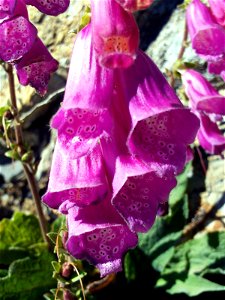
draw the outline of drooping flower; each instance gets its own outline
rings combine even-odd
[[[70,0],[25,0],[27,5],[31,5],[35,7],[40,11],[48,15],[56,16],[66,11],[70,3]]]
[[[131,248],[135,247],[137,244],[137,237],[135,233],[131,232],[123,220],[110,203],[110,197],[108,197],[99,203],[90,205],[84,208],[71,207],[68,211],[67,221],[69,233],[67,243],[67,249],[73,256],[79,259],[86,259],[91,263],[97,266],[100,271],[101,277],[114,272],[118,272],[122,270],[122,259],[124,254]]]
[[[186,12],[188,28],[193,48],[199,56],[200,55],[203,59],[211,61],[216,61],[224,55],[225,51],[225,32],[224,28],[217,23],[213,17],[209,8],[199,0],[193,0],[189,5]]]
[[[165,164],[173,166],[176,175],[183,170],[186,159],[186,153],[187,145],[193,142],[199,126],[199,122],[195,115],[191,113],[189,109],[185,108],[158,68],[146,54],[139,50],[137,58],[134,64],[129,68],[123,71],[121,83],[124,91],[124,96],[128,102],[132,125],[127,141],[127,145],[131,153],[137,155],[147,163],[153,163]]]
[[[152,4],[154,0],[116,0],[124,9],[129,11],[132,12],[140,10],[143,10],[147,8]]]
[[[120,156],[117,160],[115,176],[113,182],[113,194],[112,203],[127,222],[130,229],[136,232],[147,232],[154,223],[160,203],[163,203],[168,200],[169,193],[176,185],[176,180],[173,171],[173,169],[165,165],[161,165],[153,163],[148,166],[142,160],[135,157],[127,156]]]
[[[51,55],[46,47],[38,37],[34,42],[31,49],[25,54],[23,56],[20,61],[15,63],[15,65],[20,83],[23,85],[27,85],[29,84],[37,90],[42,97],[47,91],[47,87],[50,77],[51,73],[56,71],[58,67],[58,63]]]
[[[0,24],[0,59],[6,62],[12,62],[21,58],[30,50],[37,36],[37,30],[34,25],[31,24],[28,19],[22,16],[17,16],[17,17],[7,20]]]
[[[225,138],[222,133],[219,129],[216,121],[220,119],[220,116],[225,115],[225,97],[219,94],[215,89],[201,74],[196,71],[192,70],[185,70],[182,75],[182,79],[185,89],[185,91],[190,100],[190,105],[194,113],[199,117],[200,121],[200,128],[197,135],[200,144],[208,153],[213,154],[220,154],[225,148]]]
[[[132,14],[126,11],[114,0],[91,0],[92,24],[93,35],[92,35],[94,47],[98,55],[98,60],[100,65],[111,68],[125,68],[130,66],[135,60],[139,43],[139,33],[137,25]]]
[[[95,202],[98,202],[105,198],[109,189],[105,172],[103,159],[100,146],[99,144],[87,155],[78,158],[74,158],[73,152],[68,152],[61,144],[57,142],[55,148],[52,163],[51,173],[50,174],[47,193],[43,197],[43,202],[52,208],[56,209],[67,200],[79,207],[85,206]]]
[[[211,8],[212,13],[216,20],[219,24],[225,27],[225,0],[208,0],[210,5],[210,10]]]

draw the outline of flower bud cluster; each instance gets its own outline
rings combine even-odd
[[[29,1],[21,0],[0,0],[0,60],[10,63],[15,67],[19,81],[23,85],[30,85],[35,88],[40,95],[44,95],[46,92],[51,73],[56,71],[58,67],[58,63],[51,55],[46,47],[38,36],[36,28],[29,20],[27,5],[33,5],[42,12],[55,16],[65,11],[69,4],[69,0],[33,0]]]
[[[158,68],[150,58],[138,48],[139,42],[139,31],[131,12],[136,8],[144,8],[153,1],[129,0],[91,0],[92,19],[90,23],[78,33],[73,50],[64,99],[59,110],[51,121],[51,127],[57,130],[57,139],[54,151],[47,192],[43,197],[43,202],[53,209],[57,209],[67,217],[68,233],[66,244],[68,251],[78,259],[85,259],[98,267],[102,276],[122,270],[122,256],[131,248],[137,245],[139,232],[147,232],[153,224],[157,213],[161,214],[170,192],[176,186],[176,175],[182,171],[187,160],[188,146],[194,141],[199,125],[199,120],[189,109],[185,108]]]

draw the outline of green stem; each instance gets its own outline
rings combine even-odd
[[[47,222],[44,215],[41,205],[41,199],[39,193],[38,187],[33,169],[33,166],[29,163],[22,162],[27,181],[33,197],[35,204],[37,214],[42,235],[45,242],[49,245],[49,240],[47,236]],[[18,149],[18,153],[21,157],[25,153],[24,146],[24,141],[21,123],[16,99],[15,86],[13,71],[12,65],[8,64],[6,69],[8,76],[10,94],[11,106],[12,111],[14,118],[14,127],[16,142]]]

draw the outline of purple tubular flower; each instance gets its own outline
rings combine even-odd
[[[225,97],[219,94],[215,88],[199,73],[197,71],[189,69],[182,74],[182,78],[185,88],[187,94],[190,99],[190,104],[193,111],[201,111],[210,114],[210,113],[214,114],[225,115]]]
[[[176,174],[182,171],[186,160],[186,147],[193,142],[199,126],[199,120],[190,110],[184,107],[160,71],[150,58],[139,50],[137,58],[133,66],[121,72],[121,83],[124,87],[124,95],[129,103],[129,109],[132,121],[132,127],[128,138],[127,145],[131,153],[135,154],[142,158],[147,163],[156,163],[172,165]]]
[[[102,68],[98,65],[96,55],[91,46],[91,28],[89,24],[88,26],[78,33],[75,43],[71,60],[71,66],[68,76],[64,100],[60,109],[53,118],[51,124],[52,127],[58,129],[58,139],[68,150],[71,149],[77,157],[84,155],[95,146],[100,137],[111,129],[111,118],[108,111],[112,98],[113,82],[113,70]]]
[[[50,174],[47,193],[43,197],[43,202],[55,209],[68,200],[73,204],[80,207],[88,205],[91,203],[102,200],[106,195],[108,191],[108,186],[105,174],[100,146],[99,143],[89,154],[78,159],[74,159],[72,153],[68,153],[57,141],[55,148],[52,162],[52,166]],[[62,212],[64,210],[63,206],[61,210]]]
[[[198,132],[197,137],[201,146],[209,153],[212,154],[221,154],[225,149],[225,138],[224,136],[219,129],[216,123],[215,123],[206,115],[199,115],[200,121],[201,121],[200,128]]]
[[[147,8],[152,4],[154,0],[115,0],[126,10],[132,12],[139,10],[143,10]]]
[[[225,149],[225,138],[220,131],[217,125],[214,121],[218,119],[225,114],[225,97],[219,94],[214,88],[202,75],[197,72],[193,70],[186,70],[182,75],[182,79],[185,89],[185,91],[190,100],[190,105],[194,113],[199,117],[200,121],[200,128],[197,135],[200,144],[205,150],[211,154],[218,154]]]
[[[133,231],[138,232],[147,232],[154,223],[159,205],[167,200],[170,192],[176,185],[176,180],[173,173],[173,169],[168,166],[161,166],[157,164],[151,164],[150,167],[143,163],[141,160],[134,157],[126,157],[124,156],[117,159],[116,170],[113,183],[113,196],[112,203],[128,224],[129,228]]]
[[[122,258],[127,250],[136,246],[137,244],[137,235],[129,230],[126,224],[113,207],[110,202],[110,198],[106,198],[105,200],[94,205],[90,205],[84,208],[79,208],[73,207],[68,210],[67,220],[69,233],[68,240],[66,245],[69,252],[78,259],[86,259],[91,263],[95,265],[99,268],[101,276],[102,277],[110,273],[122,271]]]
[[[35,6],[39,11],[48,15],[56,16],[66,11],[70,3],[70,0],[26,0],[26,4],[29,5]]]
[[[26,18],[22,16],[18,16],[9,20],[5,20],[0,26],[0,59],[7,62],[12,62],[19,59],[24,56],[24,54],[28,52],[31,48],[37,36],[37,30]]]
[[[211,8],[212,13],[216,20],[219,24],[225,27],[225,0],[208,0],[210,5],[210,10]]]
[[[13,14],[16,4],[17,1],[15,0],[0,0],[0,20],[3,20],[7,18],[12,15],[13,15]]]
[[[39,94],[43,96],[47,91],[47,86],[50,78],[50,74],[56,71],[58,67],[58,63],[51,55],[46,47],[38,37],[34,43],[30,51],[23,55],[22,59],[19,62],[15,63],[15,65],[20,83],[25,86],[29,84],[37,90]]]
[[[199,0],[193,0],[189,5],[186,12],[188,28],[193,48],[196,52],[200,56],[205,59],[215,61],[222,56],[225,52],[225,31],[223,27],[216,23],[211,13],[210,9]]]
[[[110,68],[127,68],[133,63],[136,57],[136,54],[139,43],[139,33],[137,25],[132,14],[126,11],[114,0],[91,0],[92,19],[93,41],[94,48],[97,52],[100,65]],[[107,24],[104,26],[101,24]]]

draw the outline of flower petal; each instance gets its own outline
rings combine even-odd
[[[159,204],[166,201],[170,192],[176,185],[176,180],[172,169],[165,165],[153,164],[150,167],[145,165],[141,160],[133,157],[123,157],[118,158],[116,167],[116,171],[113,183],[113,196],[112,203],[125,220],[132,231],[139,232],[146,232],[150,229],[154,222],[156,217]]]
[[[7,62],[11,62],[20,59],[26,53],[30,50],[36,38],[37,34],[37,30],[27,19],[21,16],[8,20],[4,21],[0,26],[0,59]]]
[[[173,165],[176,174],[183,170],[186,158],[186,146],[194,141],[199,125],[199,120],[190,110],[185,108],[177,97],[175,93],[155,64],[143,52],[139,51],[138,56],[133,66],[123,71],[123,79],[124,93],[129,103],[129,108],[132,121],[132,126],[127,143],[129,150],[134,154],[138,155],[147,162],[155,162],[169,164]],[[129,82],[129,88],[126,87]]]
[[[46,47],[39,38],[37,38],[29,52],[26,53],[19,62],[15,64],[15,65],[20,83],[25,86],[29,84],[37,90],[42,97],[47,91],[47,86],[50,78],[50,74],[56,71],[58,67],[58,63],[51,55]]]
[[[58,143],[56,143],[53,157],[51,170],[49,178],[48,189],[47,193],[43,197],[42,201],[52,208],[58,208],[64,201],[69,200],[78,206],[84,206],[97,201],[100,201],[104,198],[108,191],[108,185],[106,179],[100,146],[94,148],[90,153],[90,154],[79,159],[74,159],[71,154],[66,152],[64,148]]]
[[[66,11],[70,3],[70,0],[26,0],[26,4],[29,5],[35,6],[38,10],[45,14],[50,15],[56,16]]]
[[[105,199],[105,200],[97,204],[78,209],[74,207],[70,209],[67,216],[67,220],[69,232],[69,235],[67,243],[67,249],[73,256],[79,259],[87,259],[92,264],[96,265],[99,269],[102,277],[110,273],[117,272],[122,270],[122,260],[123,256],[127,250],[136,246],[137,244],[137,236],[132,232],[129,229],[122,219],[112,206],[108,198]]]
[[[221,154],[221,152],[225,150],[225,137],[214,122],[212,122],[208,116],[204,115],[200,115],[199,117],[201,121],[200,129],[199,130],[197,136],[200,144],[208,153],[213,154]]]

